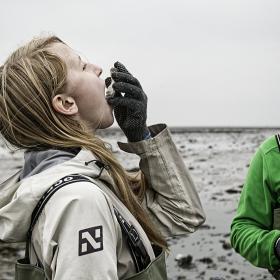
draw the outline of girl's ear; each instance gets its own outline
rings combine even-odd
[[[59,94],[55,96],[52,101],[53,108],[58,112],[65,115],[74,115],[78,113],[78,109],[77,105],[75,101],[72,97],[60,94]]]

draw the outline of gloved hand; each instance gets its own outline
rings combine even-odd
[[[147,115],[147,97],[142,88],[138,80],[130,74],[127,70],[124,65],[119,62],[114,62],[114,68],[111,69],[111,76],[114,82],[112,86],[115,92],[115,95],[107,97],[107,102],[113,107],[116,120],[122,130],[126,136],[129,142],[135,142],[143,140],[149,133],[146,123]],[[108,88],[111,82],[109,77],[105,81],[106,87]],[[121,93],[125,93],[123,97]]]

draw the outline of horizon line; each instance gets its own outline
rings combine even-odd
[[[206,129],[210,128],[225,129],[262,129],[280,129],[280,126],[203,126],[205,125],[199,126],[181,126],[173,125],[175,126],[170,125],[166,125],[170,128],[177,129],[185,128],[196,129],[202,129],[206,128]],[[121,129],[120,127],[116,126],[107,128],[108,129]]]
[[[219,133],[236,132],[236,133],[248,131],[247,132],[258,130],[279,130],[280,132],[280,126],[228,126],[168,126],[171,132],[177,133],[192,132],[204,132]],[[98,132],[101,133],[106,133],[106,131],[121,131],[121,127],[110,127],[104,130],[105,129],[99,129]]]

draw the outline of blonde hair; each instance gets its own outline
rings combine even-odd
[[[89,132],[83,123],[72,118],[59,113],[54,110],[52,106],[52,99],[56,95],[64,92],[66,87],[67,68],[65,62],[59,57],[50,51],[51,44],[56,43],[64,43],[62,40],[54,36],[36,38],[18,49],[10,55],[4,64],[0,68],[0,75],[1,79],[0,86],[0,126],[1,134],[8,143],[19,149],[77,148],[78,147],[86,149],[90,151],[106,164],[110,166],[110,173],[115,183],[120,199],[137,219],[145,231],[150,241],[166,249],[168,245],[162,236],[155,228],[141,204],[145,190],[145,178],[141,171],[137,174],[127,172],[114,156],[111,150],[106,142]],[[133,185],[137,192],[132,190]]]

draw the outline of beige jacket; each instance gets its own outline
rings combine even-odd
[[[151,259],[155,258],[151,245],[145,233],[139,223],[107,185],[115,184],[105,169],[101,175],[100,180],[91,179],[93,183],[85,182],[80,182],[67,185],[56,192],[46,205],[33,231],[31,257],[32,263],[41,262],[44,267],[48,279],[60,280],[124,279],[135,273],[135,267],[119,224],[113,210],[113,205],[117,208],[121,215],[137,229]],[[171,236],[193,232],[204,222],[205,216],[197,193],[191,178],[175,145],[172,140],[169,130],[163,123],[149,127],[154,138],[134,143],[118,143],[120,148],[124,151],[137,154],[140,158],[140,167],[148,181],[148,185],[143,204],[154,223],[167,239]],[[64,176],[76,173],[93,178],[100,172],[100,168],[93,162],[87,165],[84,163],[96,159],[88,150],[81,150],[76,156],[43,169],[39,173],[26,177],[19,181],[21,171],[0,185],[0,239],[9,242],[15,242],[24,241],[30,224],[31,213],[41,196],[51,185]]]

